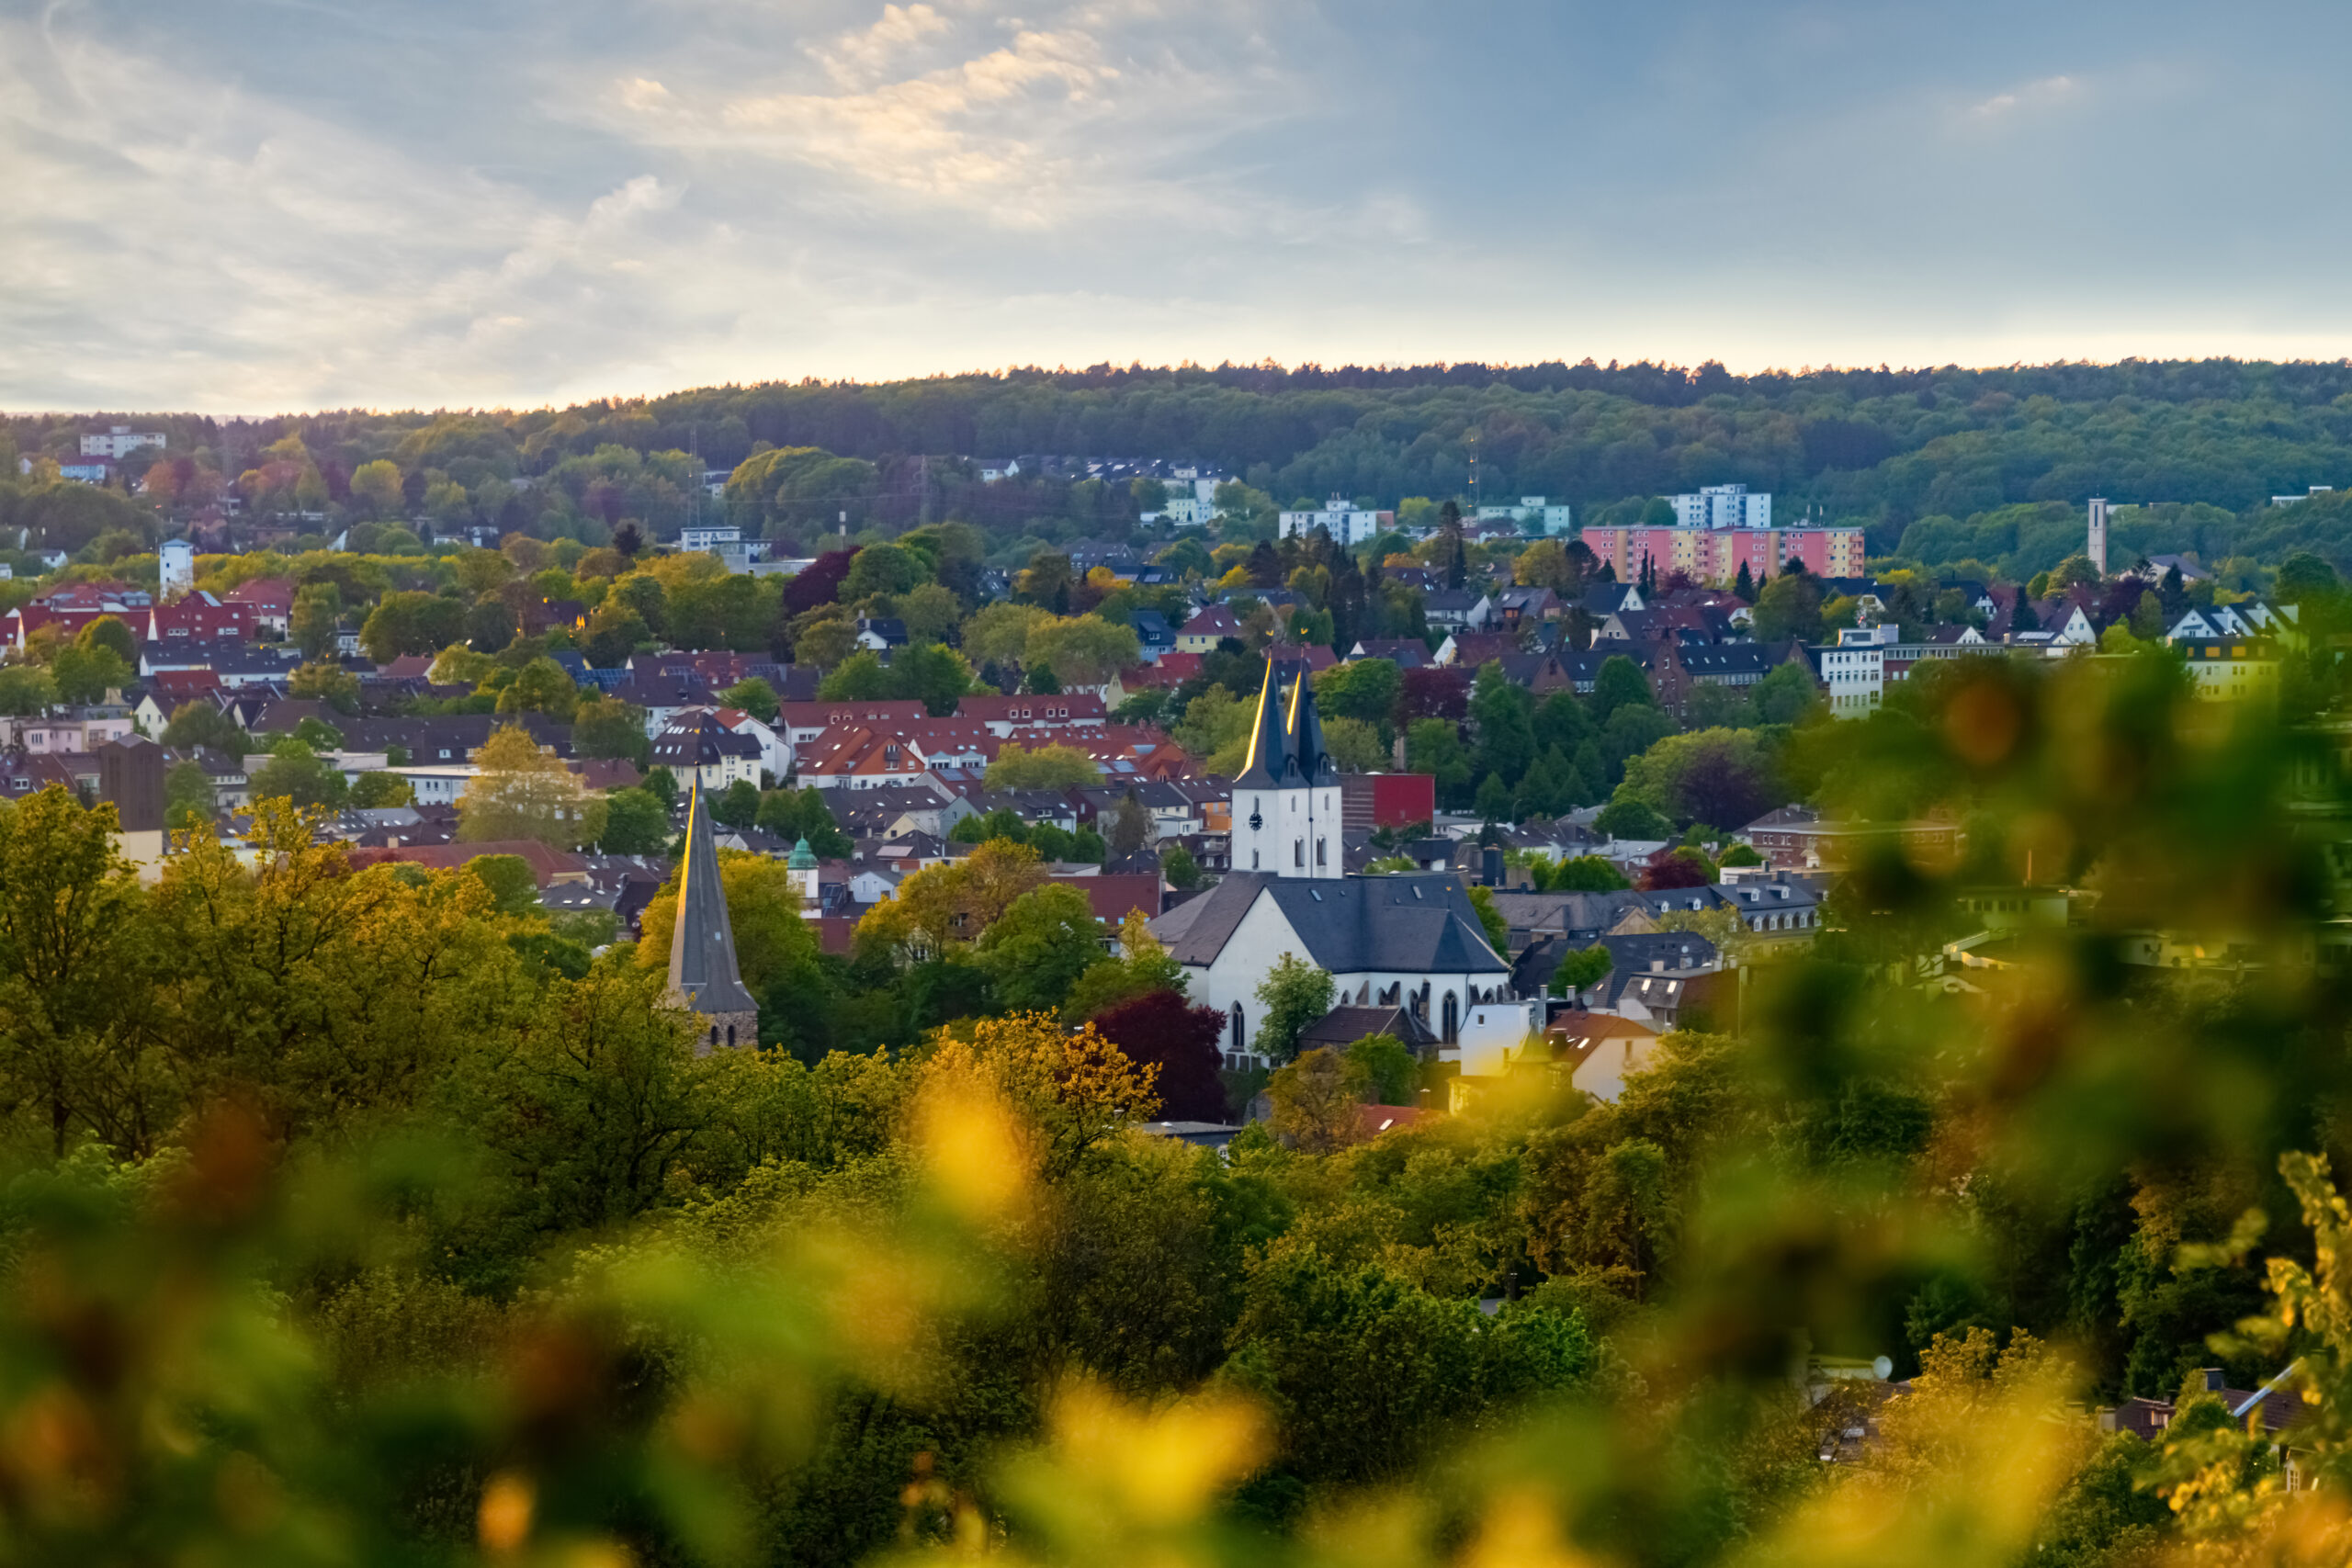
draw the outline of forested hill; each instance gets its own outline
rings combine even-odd
[[[1776,493],[1776,517],[1792,522],[1810,511],[1869,524],[1874,551],[1892,552],[1920,518],[1977,519],[2006,506],[2104,495],[2120,503],[2196,503],[2245,518],[2275,493],[2352,482],[2352,362],[2278,364],[2215,360],[1732,376],[1718,366],[1454,366],[1389,369],[1252,367],[1012,371],[869,385],[810,382],[706,389],[648,400],[490,415],[520,468],[537,472],[603,445],[695,451],[710,467],[731,468],[762,442],[876,461],[917,456],[1002,457],[1035,453],[1097,457],[1193,459],[1234,473],[1283,503],[1340,492],[1392,505],[1404,497],[1468,494],[1474,451],[1481,499],[1539,493],[1577,504],[1580,522],[1601,521],[1634,499],[1736,480]],[[252,423],[164,418],[181,449],[226,446],[232,475],[246,466],[243,455],[298,429],[312,449],[382,456],[436,415],[341,412]],[[64,421],[10,421],[19,449],[54,448]]]

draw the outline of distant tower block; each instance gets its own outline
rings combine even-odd
[[[159,548],[159,576],[160,598],[167,604],[192,591],[194,580],[195,547],[187,539],[164,542]]]
[[[2105,498],[2091,498],[2088,502],[2086,556],[2090,562],[2103,578],[2108,572],[2108,518],[2109,503]]]

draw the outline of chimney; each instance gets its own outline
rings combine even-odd
[[[1498,847],[1490,846],[1483,849],[1481,880],[1487,887],[1498,887],[1502,886],[1504,872],[1504,851]]]
[[[1649,964],[1650,972],[1654,974],[1663,974],[1667,967],[1665,960],[1654,957]]]

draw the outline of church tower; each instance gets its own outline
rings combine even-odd
[[[1287,877],[1335,880],[1343,875],[1342,812],[1337,768],[1326,750],[1309,673],[1302,668],[1290,682],[1279,681],[1270,661],[1253,716],[1250,754],[1233,791],[1233,870],[1266,872]]]
[[[756,1046],[758,1005],[741,983],[710,820],[697,784],[691,793],[669,975],[671,1002],[698,1016],[698,1052],[721,1046]]]

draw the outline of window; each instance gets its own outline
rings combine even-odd
[[[719,1034],[719,1028],[715,1022],[711,1027],[709,1034],[709,1042],[711,1045],[716,1046],[718,1043]]]
[[[1457,1043],[1460,1014],[1459,1005],[1455,994],[1450,990],[1444,998],[1442,1013],[1443,1021],[1442,1039],[1445,1043]]]
[[[1231,1039],[1236,1051],[1240,1052],[1246,1045],[1244,1011],[1241,1004],[1238,1001],[1231,1005],[1230,1015]]]
[[[1328,865],[1327,840],[1319,836],[1316,843],[1315,863],[1318,867]]]
[[[726,1031],[728,1046],[731,1048],[735,1046],[737,1031],[735,1025],[729,1024]]]
[[[1305,846],[1303,839],[1294,840],[1294,863],[1295,867],[1304,867],[1306,863],[1305,858]]]
[[[1253,871],[1261,869],[1261,858],[1260,852],[1254,849],[1251,852],[1251,867]]]

